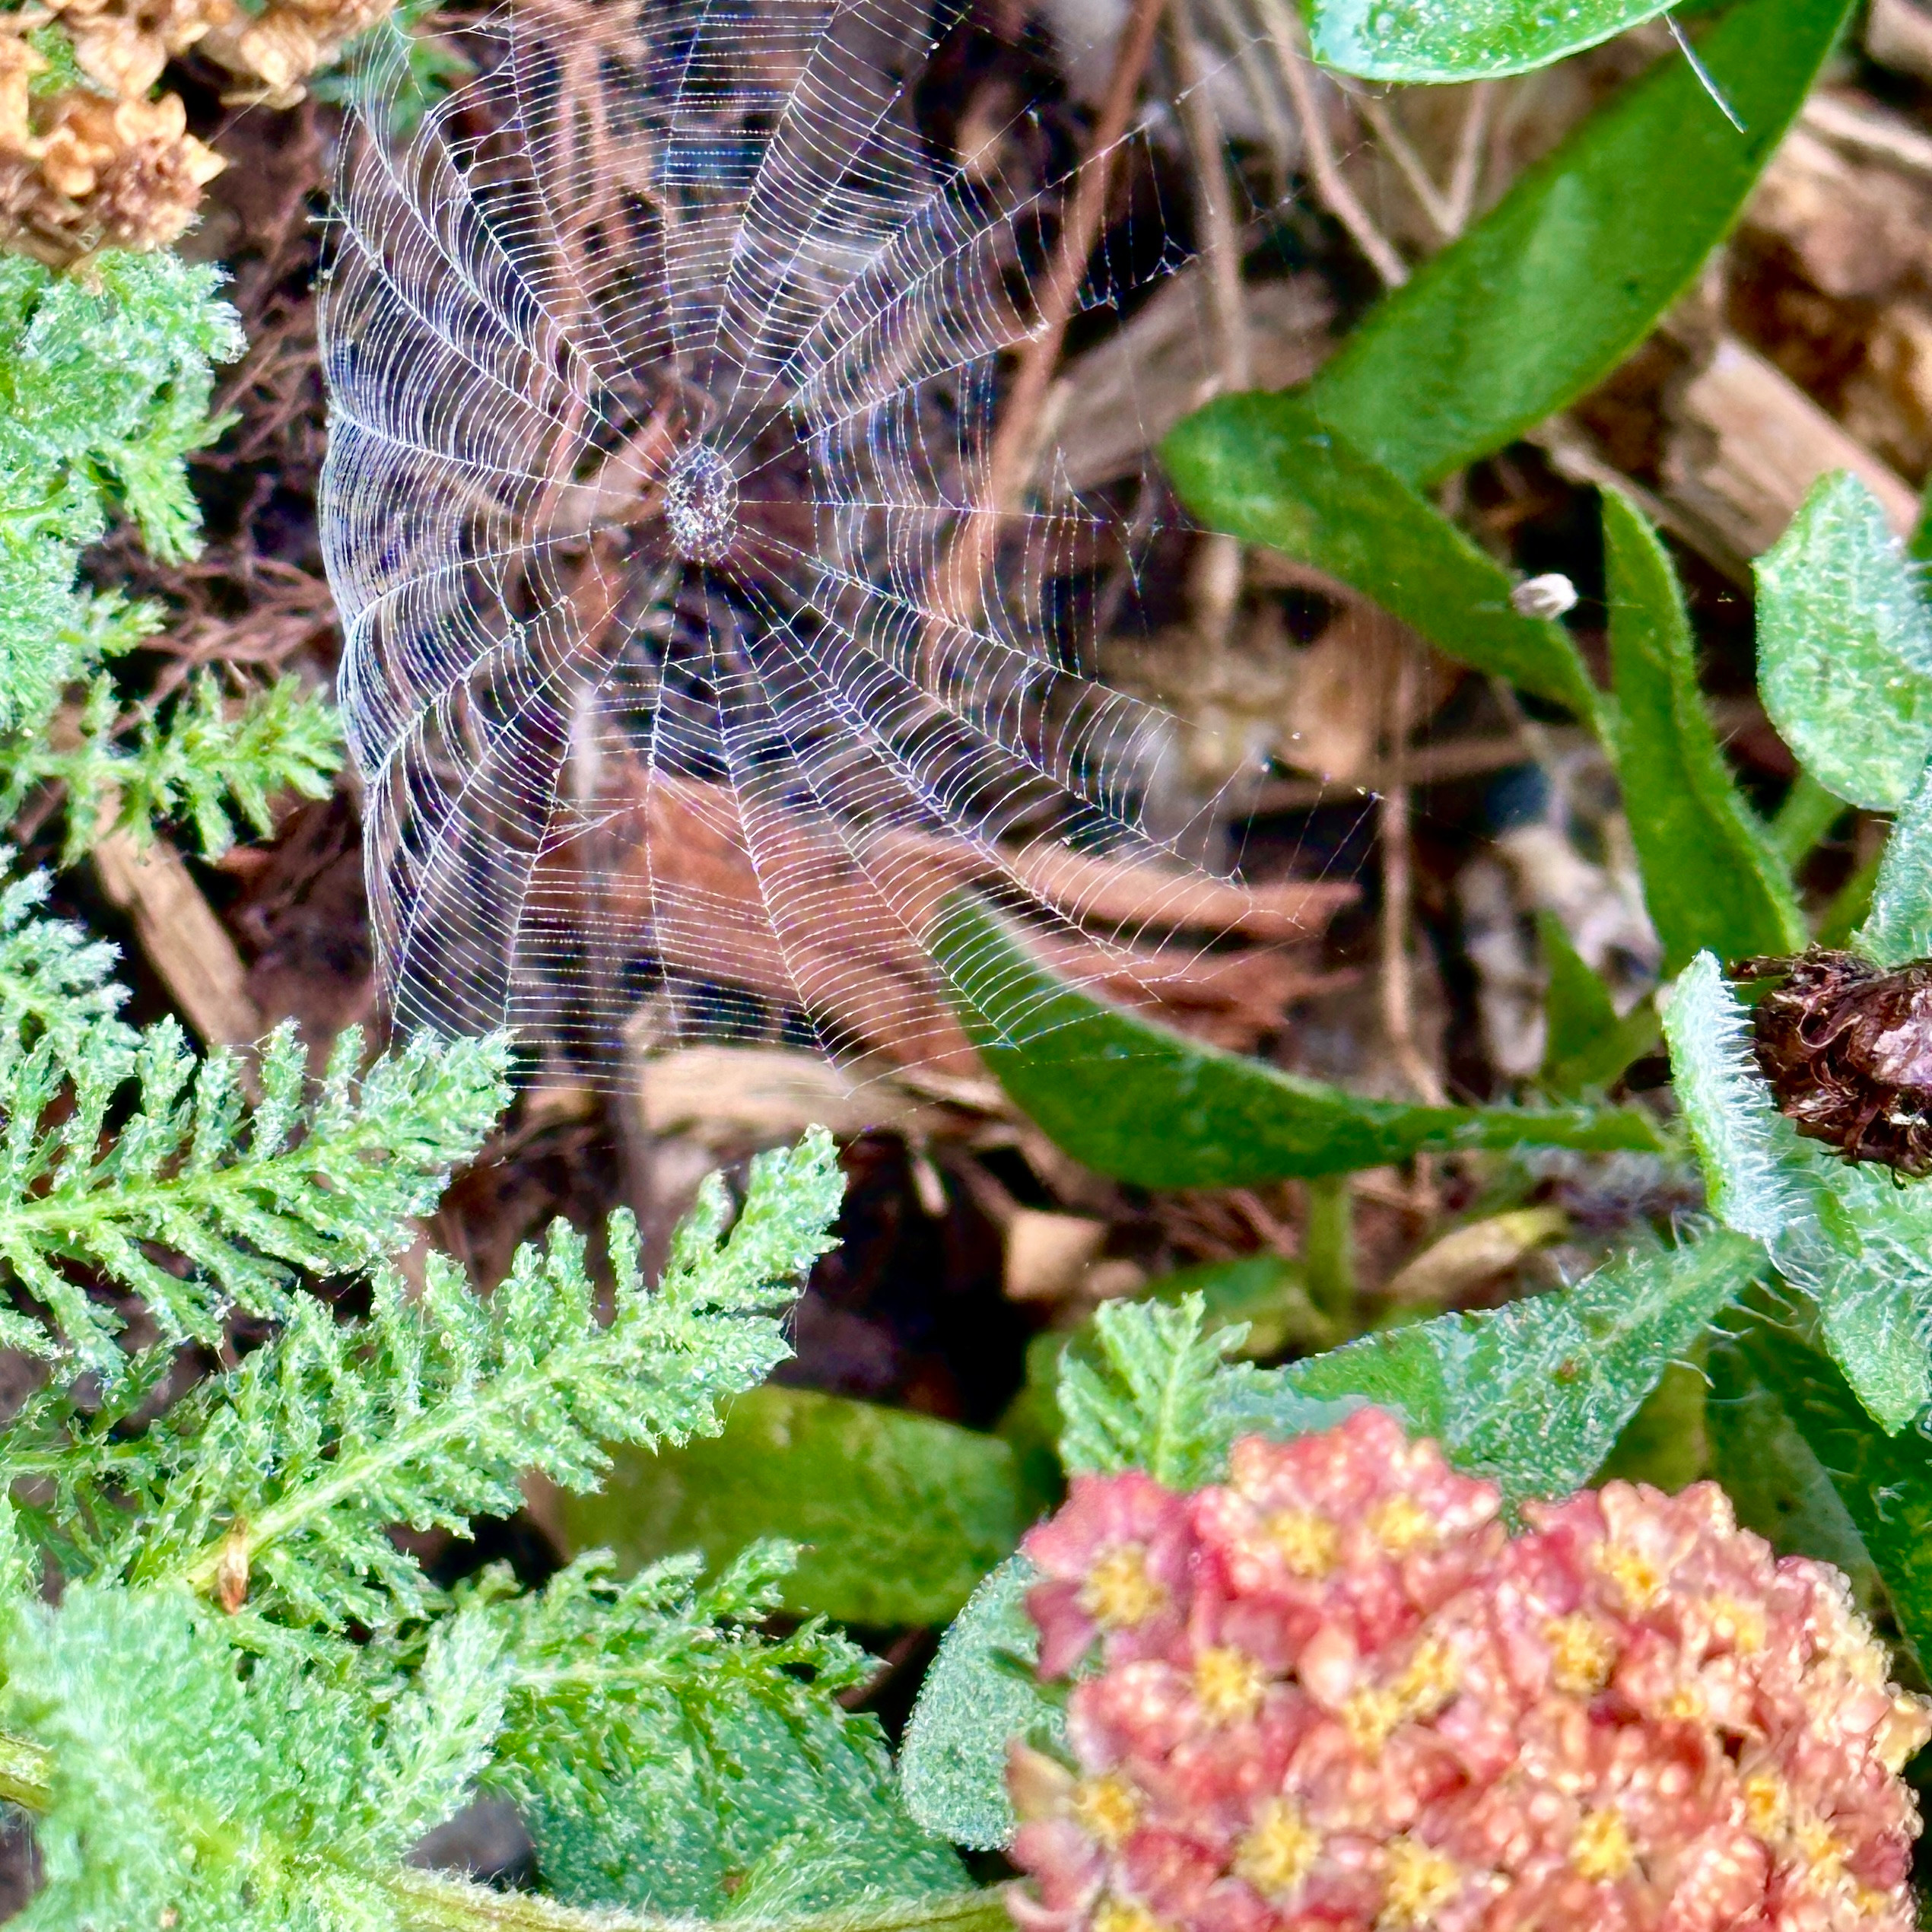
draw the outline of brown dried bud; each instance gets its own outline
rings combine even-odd
[[[1917,961],[1891,972],[1853,953],[1814,947],[1794,958],[1748,958],[1730,969],[1736,979],[1781,980],[1759,1002],[1755,1015],[1756,1054],[1780,1108],[1801,1134],[1836,1147],[1848,1161],[1880,1162],[1911,1178],[1932,1173],[1932,961]]]
[[[259,87],[241,89],[229,98],[286,108],[303,98],[303,81],[336,59],[349,42],[391,13],[396,0],[270,0],[270,5],[253,17],[239,14],[208,36],[202,49],[237,75],[261,83]]]

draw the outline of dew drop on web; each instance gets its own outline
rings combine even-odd
[[[736,533],[738,499],[736,478],[726,459],[706,443],[694,441],[687,444],[674,460],[665,483],[663,512],[673,548],[687,561],[703,564],[717,564],[727,554]]]

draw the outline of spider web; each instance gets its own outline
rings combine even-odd
[[[1043,323],[1034,293],[1070,189],[1066,113],[1028,101],[963,161],[920,125],[921,78],[966,25],[955,11],[903,0],[535,0],[488,19],[470,37],[479,73],[399,148],[382,140],[380,103],[345,147],[338,240],[322,312],[333,421],[323,499],[329,569],[347,629],[339,693],[366,795],[368,871],[384,989],[399,1024],[462,1034],[508,1024],[598,1079],[615,1076],[618,1032],[642,1009],[663,1042],[755,1034],[961,1066],[959,1001],[929,944],[949,894],[980,891],[1022,921],[1059,971],[1119,992],[1198,967],[1213,890],[1177,860],[1191,828],[1149,825],[1149,792],[1179,726],[1086,675],[1107,574],[1129,585],[1177,513],[1155,482],[1076,494],[1042,450],[1023,507],[988,520],[989,461],[1004,363]],[[1184,262],[1146,122],[1114,159],[1117,223],[1082,290],[1082,306],[1117,305]]]

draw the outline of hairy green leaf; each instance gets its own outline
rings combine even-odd
[[[1285,393],[1254,392],[1222,398],[1182,422],[1162,441],[1159,454],[1187,509],[1209,526],[1275,549],[1349,583],[1459,660],[1563,704],[1594,723],[1599,697],[1567,633],[1555,621],[1519,615],[1509,601],[1514,579],[1469,540],[1403,478],[1355,449],[1304,398]]]
[[[958,1611],[980,1580],[1012,1550],[1027,1520],[1029,1500],[1008,1443],[936,1419],[806,1390],[765,1387],[732,1403],[721,1434],[668,1454],[622,1454],[600,1491],[567,1504],[563,1518],[574,1544],[609,1544],[629,1564],[694,1549],[717,1564],[761,1539],[783,1536],[803,1547],[783,1587],[787,1607],[874,1626],[944,1622]]]
[[[1443,0],[1314,0],[1311,38],[1317,59],[1342,71],[1384,82],[1444,83],[1527,72],[1600,43],[1665,11],[1669,0],[1581,0],[1559,12],[1527,0],[1456,0],[1453,6]]]
[[[1674,973],[1706,945],[1727,958],[1799,951],[1809,936],[1785,871],[1761,823],[1738,792],[1719,748],[1698,689],[1691,634],[1675,572],[1660,541],[1637,510],[1615,491],[1605,491],[1603,501],[1616,718],[1612,742],[1649,912],[1664,948],[1666,972]]]
[[[1900,1630],[1922,1670],[1932,1661],[1932,1446],[1920,1429],[1889,1435],[1872,1427],[1859,1398],[1836,1366],[1788,1321],[1775,1321],[1762,1311],[1734,1343],[1760,1385],[1772,1393],[1829,1476],[1883,1581]],[[1830,1556],[1831,1551],[1813,1549],[1806,1553]]]
[[[1015,1555],[987,1578],[947,1633],[924,1682],[906,1733],[899,1768],[908,1810],[923,1826],[971,1849],[993,1849],[1010,1841],[1015,1822],[1004,1782],[1008,1746],[1016,1737],[1052,1746],[1064,1739],[1064,1715],[1060,1706],[1042,1695],[1031,1672],[1037,1659],[1037,1632],[1025,1609],[1024,1598],[1037,1575],[1025,1557]]]
[[[536,1839],[546,1889],[578,1905],[630,1905],[683,1918],[793,1915],[957,1892],[965,1877],[952,1852],[917,1826],[901,1803],[876,1721],[841,1710],[836,1695],[865,1681],[875,1666],[853,1644],[814,1622],[774,1639],[757,1627],[776,1612],[789,1548],[755,1545],[713,1583],[700,1584],[698,1558],[677,1558],[618,1584],[602,1552],[577,1561],[535,1595],[497,1604],[515,1676],[486,1784],[516,1801]]]
[[[1095,1170],[1155,1187],[1238,1186],[1287,1176],[1322,1176],[1400,1161],[1424,1149],[1546,1145],[1602,1149],[1657,1148],[1655,1127],[1636,1110],[1433,1107],[1371,1100],[1209,1047],[1088,996],[1049,971],[997,914],[963,896],[951,904],[933,942],[966,1026],[990,1069],[1014,1101],[1066,1151]]]
[[[1873,879],[1870,908],[1852,942],[1857,949],[1884,965],[1893,968],[1932,954],[1932,763],[1915,782],[1895,818]]]
[[[1732,127],[1686,62],[1673,54],[1584,122],[1548,158],[1521,176],[1496,208],[1381,304],[1315,380],[1309,399],[1322,420],[1387,469],[1416,482],[1432,481],[1498,448],[1584,392],[1619,364],[1692,281],[1705,257],[1728,230],[1803,100],[1848,11],[1848,0],[1742,0],[1699,42],[1699,56],[1745,129]]]
[[[1926,1343],[1932,1303],[1932,1190],[1898,1185],[1868,1168],[1845,1165],[1799,1136],[1775,1107],[1750,1055],[1744,1013],[1709,955],[1702,955],[1681,976],[1666,1020],[1679,1097],[1699,1151],[1714,1209],[1729,1225],[1765,1243],[1780,1271],[1816,1301],[1826,1341],[1871,1415],[1890,1432],[1901,1429],[1932,1400],[1932,1358]]]
[[[1848,472],[1821,478],[1778,543],[1756,561],[1759,681],[1766,711],[1811,776],[1841,799],[1870,810],[1894,811],[1905,801],[1932,754],[1932,612],[1921,596],[1911,564],[1870,488]]]
[[[1261,1377],[1249,1423],[1264,1428],[1277,1391],[1294,1403],[1355,1399],[1390,1409],[1415,1434],[1434,1437],[1457,1466],[1496,1481],[1511,1499],[1566,1494],[1587,1482],[1667,1365],[1689,1348],[1713,1319],[1765,1270],[1763,1249],[1746,1238],[1719,1231],[1663,1252],[1627,1256],[1565,1290],[1529,1297],[1489,1311],[1452,1314],[1374,1336]]]

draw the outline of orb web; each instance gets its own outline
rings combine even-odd
[[[477,75],[401,145],[384,138],[380,101],[347,139],[323,332],[332,419],[323,491],[324,544],[347,637],[338,694],[365,790],[367,872],[384,990],[399,1024],[463,1034],[509,1025],[597,1081],[618,1076],[619,1035],[644,1018],[653,1041],[753,1037],[969,1066],[955,987],[933,958],[935,922],[961,889],[991,896],[1065,974],[1117,990],[1200,970],[1204,920],[1161,920],[1203,883],[1180,860],[1215,802],[1154,809],[1176,754],[1174,720],[1092,678],[1095,637],[1136,597],[1179,514],[1145,459],[1079,479],[1046,441],[1017,503],[989,507],[989,456],[1010,357],[1041,326],[1034,292],[1068,196],[1081,124],[1022,37],[981,97],[999,106],[990,132],[935,129],[927,78],[986,53],[964,10],[875,0],[523,0],[467,34]],[[1177,180],[1155,115],[1113,157],[1116,221],[1082,288],[1085,310],[1122,310],[1187,260],[1169,214]]]

